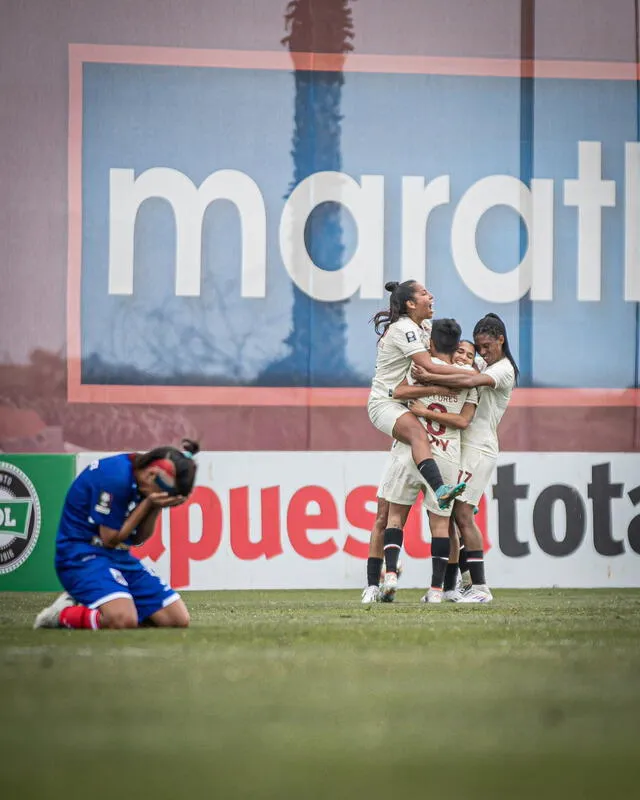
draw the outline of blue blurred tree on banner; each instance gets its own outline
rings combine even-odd
[[[281,40],[290,50],[294,66],[295,104],[292,150],[294,173],[287,195],[303,180],[313,173],[323,171],[341,171],[342,163],[341,142],[341,96],[344,79],[343,71],[313,71],[301,68],[308,65],[296,56],[301,53],[320,52],[346,55],[353,50],[352,42],[354,35],[350,0],[294,0],[288,3],[285,15],[286,36]],[[354,372],[347,360],[345,306],[350,301],[332,302],[315,301],[295,286],[291,331],[285,342],[291,350],[286,357],[269,365],[257,381],[261,385],[326,386],[349,386],[361,384],[363,378]],[[317,265],[327,270],[339,270],[344,264],[344,252],[341,207],[338,203],[322,203],[316,207],[308,219],[305,230],[305,244],[310,256]]]

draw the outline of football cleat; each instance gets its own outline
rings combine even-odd
[[[425,595],[421,598],[420,602],[427,604],[441,603],[443,599],[443,590],[436,588],[430,588]]]
[[[374,585],[370,585],[365,588],[362,593],[361,603],[365,605],[369,605],[375,603],[379,601],[379,596],[380,592],[379,587]]]
[[[488,586],[489,585],[483,584],[485,585],[478,585],[471,587],[487,595],[489,600],[489,601],[493,600],[493,596]]]
[[[402,560],[398,559],[396,573],[399,580],[403,572],[403,567]],[[385,575],[386,575],[386,568],[383,562],[381,570],[380,580],[379,584],[380,588],[382,587]]]
[[[384,578],[382,585],[380,589],[379,600],[381,602],[393,602],[397,590],[398,578],[397,573],[393,572],[386,572]]]
[[[42,610],[36,617],[33,627],[34,629],[43,628],[56,628],[60,627],[59,617],[62,610],[68,607],[75,605],[75,601],[67,592],[63,592],[50,606]]]
[[[435,493],[439,508],[442,510],[447,510],[452,501],[464,491],[466,487],[466,483],[463,482],[456,485],[448,485],[444,484],[438,488],[438,489]]]
[[[492,603],[493,597],[489,589],[486,585],[473,585],[464,591],[463,591],[458,602],[463,603]]]
[[[459,602],[461,597],[461,593],[457,588],[452,590],[448,590],[443,592],[443,601],[448,602]]]

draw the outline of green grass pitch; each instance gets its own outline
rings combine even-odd
[[[496,591],[494,605],[420,607],[418,590],[400,590],[396,604],[362,608],[357,591],[192,592],[184,595],[193,617],[190,630],[87,631],[31,630],[34,616],[54,595],[0,593],[0,795],[4,800],[190,798],[276,798],[352,800],[369,797],[418,798],[600,799],[621,792],[640,797],[640,590]]]

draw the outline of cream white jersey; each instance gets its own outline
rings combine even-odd
[[[370,400],[379,399],[390,399],[394,389],[404,380],[410,367],[412,356],[420,352],[425,352],[429,350],[431,331],[431,321],[425,319],[420,326],[414,322],[407,316],[401,316],[399,320],[391,324],[378,342],[374,377],[372,383]]]
[[[479,402],[473,421],[463,433],[462,440],[463,447],[472,447],[488,455],[497,456],[499,449],[497,433],[498,425],[508,405],[515,382],[515,373],[511,363],[507,358],[503,358],[484,370],[483,374],[491,376],[495,382],[495,387],[485,386],[479,387]]]
[[[459,464],[461,455],[461,429],[443,423],[420,418],[428,432],[434,456],[441,457]],[[455,395],[431,395],[418,401],[424,404],[428,409],[442,413],[459,414],[466,403],[477,405],[479,401],[478,390],[474,387],[455,390]],[[409,445],[398,442],[394,447],[397,454],[403,456],[405,447],[411,456],[411,449]],[[452,365],[438,358],[433,358],[433,363],[448,366]],[[472,370],[471,365],[463,366],[453,365],[464,370]]]

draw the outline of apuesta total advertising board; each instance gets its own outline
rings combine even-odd
[[[358,588],[363,584],[369,533],[374,520],[376,488],[388,455],[378,452],[298,452],[220,453],[204,452],[198,455],[199,469],[196,487],[187,505],[164,512],[154,535],[145,546],[134,551],[178,589]],[[494,587],[640,587],[640,454],[536,453],[502,453],[477,517],[484,536],[489,580]],[[0,457],[0,590],[58,590],[59,586],[53,567],[55,535],[64,497],[74,475],[103,454],[85,453],[77,456],[29,455]],[[403,585],[423,587],[429,579],[430,539],[423,511],[416,505],[405,528]]]
[[[359,588],[363,585],[369,532],[374,521],[376,488],[388,455],[378,452],[295,452],[200,453],[197,486],[187,505],[164,512],[155,534],[138,554],[177,589]],[[496,587],[640,587],[640,454],[536,453],[502,453],[482,504],[479,519],[484,534],[489,581]],[[424,514],[416,507],[405,530],[404,586],[425,587],[430,575],[430,539]],[[97,454],[78,455],[78,470],[90,463]]]
[[[69,393],[71,400],[235,404],[339,404],[361,401],[372,371],[376,340],[367,321],[385,303],[384,280],[414,278],[427,283],[436,297],[436,314],[457,317],[468,336],[476,319],[492,309],[505,318],[516,358],[522,362],[524,386],[632,388],[637,377],[637,305],[640,300],[640,240],[638,233],[640,170],[635,66],[538,62],[525,87],[521,63],[487,59],[398,59],[362,56],[296,56],[297,73],[289,54],[81,45],[70,45],[69,156]],[[579,334],[582,345],[560,358],[558,345]],[[619,343],[616,359],[610,358],[610,341]]]

